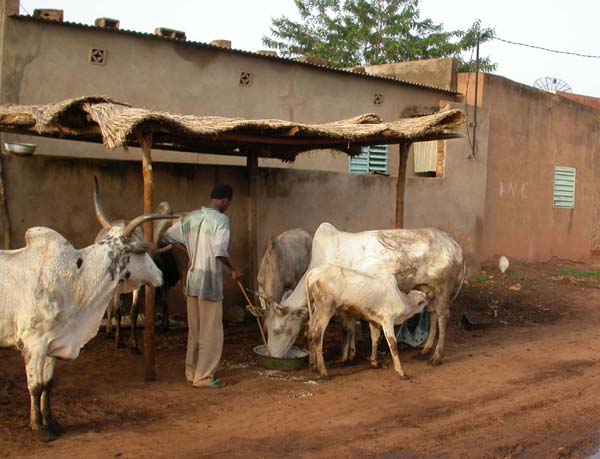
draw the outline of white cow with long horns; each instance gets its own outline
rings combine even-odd
[[[0,347],[13,348],[22,352],[25,363],[28,387],[31,402],[30,423],[32,429],[42,441],[55,439],[61,432],[51,413],[50,396],[56,359],[75,360],[82,347],[97,334],[101,320],[112,297],[117,290],[130,291],[145,283],[157,286],[162,285],[162,274],[148,253],[153,249],[151,244],[135,241],[131,237],[135,229],[146,221],[169,217],[162,215],[141,215],[125,226],[110,226],[100,203],[97,180],[95,178],[94,197],[97,218],[108,231],[104,240],[78,251],[62,236],[52,229],[41,227],[30,228],[25,235],[26,247],[16,250],[0,251]]]

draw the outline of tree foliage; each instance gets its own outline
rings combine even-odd
[[[474,65],[464,60],[463,55],[475,47],[478,32],[482,43],[494,37],[495,31],[491,28],[481,28],[481,21],[476,21],[466,30],[445,31],[442,24],[436,24],[430,19],[420,19],[419,0],[294,0],[301,19],[297,22],[284,16],[273,19],[270,29],[272,35],[263,37],[264,46],[277,50],[285,57],[308,55],[325,58],[335,67],[347,67],[446,57],[455,57],[459,63],[459,72],[474,69]],[[487,58],[480,58],[480,68],[484,71],[494,71],[497,65]]]

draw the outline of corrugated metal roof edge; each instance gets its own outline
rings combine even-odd
[[[460,95],[460,92],[414,82],[376,75],[372,75],[364,73],[359,73],[344,69],[325,66],[307,62],[298,61],[294,59],[276,56],[270,56],[248,51],[232,48],[224,48],[201,42],[187,41],[181,41],[155,35],[151,33],[141,32],[124,29],[111,29],[80,23],[65,21],[61,22],[41,18],[37,18],[27,15],[10,15],[13,19],[44,23],[53,25],[103,31],[103,32],[137,36],[142,38],[173,42],[185,46],[198,47],[212,49],[242,55],[255,57],[268,60],[306,66],[326,71],[355,77],[373,79],[383,81],[440,92],[447,94]]]

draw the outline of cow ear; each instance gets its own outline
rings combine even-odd
[[[262,310],[265,311],[268,309],[268,305],[266,300],[264,297],[260,296],[259,297],[259,303],[261,307]]]
[[[285,291],[281,299],[281,302],[283,302],[287,300],[291,295],[292,294],[292,290],[288,290],[286,291]]]
[[[428,291],[426,295],[428,300],[430,301],[433,300],[434,296],[434,295],[432,291]]]
[[[275,245],[275,238],[273,237],[271,238],[270,239],[268,245],[270,249],[274,249]]]

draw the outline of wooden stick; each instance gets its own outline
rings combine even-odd
[[[257,323],[259,327],[264,346],[265,346],[265,350],[268,356],[270,356],[267,345],[267,343],[263,328],[259,317],[256,317]]]
[[[269,352],[267,346],[267,342],[265,336],[259,316],[255,316],[257,321],[265,349],[267,353],[269,356]],[[246,293],[244,288],[240,281],[238,279],[237,284],[246,300],[250,306],[251,306],[256,310],[257,308],[255,307]]]
[[[247,304],[254,306],[247,294],[243,286],[239,280],[237,281],[236,281],[238,286],[240,289],[247,302]]]

